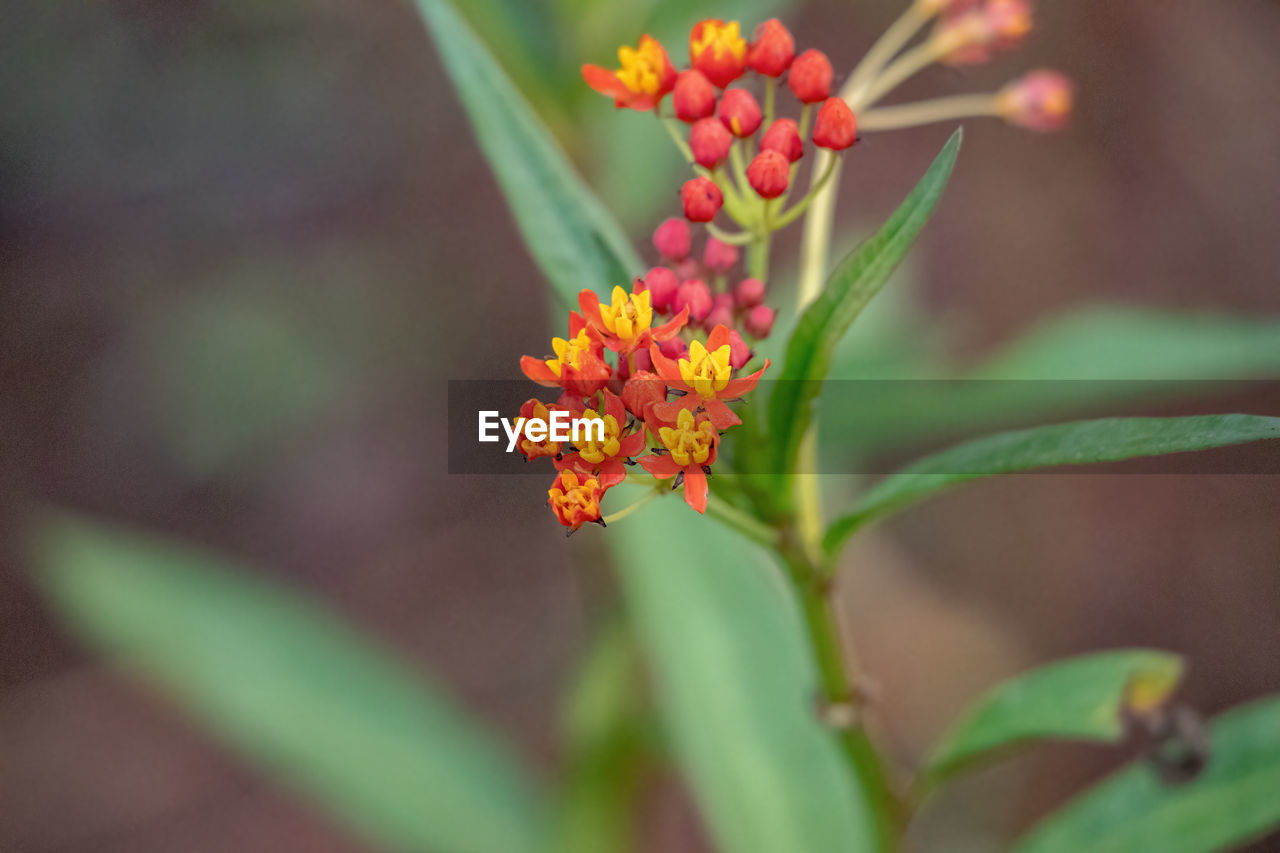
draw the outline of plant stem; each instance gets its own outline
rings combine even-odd
[[[742,511],[713,494],[709,497],[706,514],[740,533],[752,541],[767,548],[776,548],[778,544],[778,535],[775,530],[752,516]]]
[[[860,129],[871,131],[880,131],[898,129],[931,123],[978,116],[994,116],[999,114],[997,96],[988,94],[974,94],[940,98],[914,103],[877,108],[864,113],[859,120]]]
[[[630,505],[620,510],[605,516],[602,519],[606,525],[614,523],[621,520],[646,505],[661,494],[656,490],[636,500]]]
[[[676,119],[668,118],[663,121],[664,126],[673,142],[679,150],[686,161],[690,163],[694,163],[694,157],[691,149],[689,145],[681,135],[679,122]]]
[[[926,11],[921,0],[914,0],[908,8],[882,35],[865,55],[854,70],[849,81],[849,87],[852,92],[857,92],[869,83],[933,16],[931,12]]]
[[[735,233],[730,233],[725,231],[714,224],[710,222],[706,224],[707,231],[718,240],[724,243],[737,246],[746,245],[756,238],[753,233],[744,231]]]
[[[830,157],[830,164],[805,196],[790,209],[784,212],[776,221],[772,222],[772,230],[779,230],[787,226],[804,213],[808,208],[816,196],[829,181],[834,173],[840,158],[836,157]]]

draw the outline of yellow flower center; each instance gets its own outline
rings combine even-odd
[[[675,428],[659,427],[659,436],[664,445],[670,451],[673,461],[682,466],[693,464],[702,465],[708,461],[717,433],[713,424],[706,420],[696,424],[693,413],[687,409],[683,409],[679,412]]]
[[[631,91],[638,94],[654,95],[660,90],[662,77],[666,64],[666,58],[660,44],[651,38],[642,38],[638,49],[625,46],[619,47],[618,54],[621,67],[615,72],[615,76]]]
[[[714,22],[707,22],[703,25],[700,38],[691,41],[691,55],[697,57],[707,50],[713,50],[713,59],[719,59],[727,52],[731,53],[736,60],[742,60],[746,50],[746,41],[741,37],[739,22],[733,21],[726,24],[718,24]]]
[[[600,304],[601,321],[607,330],[623,340],[631,341],[650,328],[653,315],[649,291],[629,295],[620,287],[615,286],[612,292],[612,305]]]
[[[586,329],[584,328],[573,339],[553,338],[552,347],[556,357],[545,362],[554,375],[561,376],[562,365],[567,365],[575,370],[579,368],[582,353],[588,351],[591,347],[591,341]]]
[[[678,366],[682,380],[691,387],[700,396],[706,398],[715,397],[728,383],[731,377],[730,354],[730,346],[725,344],[713,352],[708,351],[701,342],[695,340],[690,345],[688,358],[680,360]]]
[[[604,437],[602,441],[595,440],[593,429],[584,429],[585,437],[576,442],[581,458],[595,466],[607,459],[615,456],[620,452],[621,427],[612,415],[599,416],[595,410],[587,409],[581,417],[585,421],[591,421],[600,418],[604,424]]]
[[[599,504],[597,499],[598,481],[594,478],[589,478],[580,483],[576,474],[570,470],[564,470],[547,492],[553,509],[563,522],[570,524],[579,524],[597,518],[599,514]]]

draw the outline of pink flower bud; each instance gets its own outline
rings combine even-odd
[[[795,59],[791,67],[788,82],[792,92],[802,103],[813,103],[825,100],[829,96],[833,74],[832,66],[825,54],[815,49],[809,49]]]
[[[675,273],[678,281],[682,282],[689,279],[698,278],[702,273],[702,267],[698,260],[691,256],[680,262],[675,269]]]
[[[691,250],[691,234],[687,222],[683,219],[672,217],[664,221],[655,231],[653,235],[653,245],[662,257],[678,262],[688,256]]]
[[[689,123],[714,115],[716,105],[717,93],[715,88],[701,71],[690,69],[679,74],[672,94],[675,113],[678,119]]]
[[[748,182],[751,186],[762,198],[769,199],[777,198],[787,190],[790,174],[790,164],[784,156],[776,151],[767,150],[759,153],[749,165],[746,171]]]
[[[638,370],[624,385],[620,395],[627,410],[636,417],[642,420],[646,417],[648,407],[653,404],[666,401],[666,384],[660,377],[646,369]],[[641,351],[637,350],[635,355],[639,355]]]
[[[665,267],[654,267],[642,279],[638,279],[636,283],[635,292],[642,292],[646,290],[650,293],[651,307],[656,311],[665,312],[671,308],[678,287],[678,283],[675,273]]]
[[[673,310],[677,313],[688,307],[690,320],[695,323],[700,323],[705,319],[712,309],[712,299],[710,291],[705,283],[699,279],[691,279],[680,284],[673,305]]]
[[[997,95],[997,108],[1001,116],[1011,123],[1038,132],[1050,132],[1060,130],[1067,125],[1072,111],[1074,98],[1074,85],[1070,79],[1057,72],[1049,70],[1036,70],[1009,84]]]
[[[718,114],[725,127],[736,137],[745,138],[754,134],[762,122],[762,114],[761,109],[753,95],[745,89],[730,89],[725,92],[719,106]]]
[[[673,337],[659,344],[660,352],[669,359],[678,360],[687,357],[688,353],[688,346],[684,341],[677,337]]]
[[[631,361],[634,366],[634,372],[646,371],[651,369],[652,365],[650,354],[647,348],[641,347],[633,351],[630,356]]]
[[[709,237],[704,248],[703,259],[704,264],[708,269],[718,272],[725,272],[732,268],[739,260],[739,251],[737,247],[725,243],[713,237]]]
[[[710,330],[719,325],[732,326],[734,322],[734,302],[732,296],[726,293],[716,293],[712,299],[712,309],[703,322],[704,328]]]
[[[757,305],[747,313],[744,323],[744,327],[748,334],[757,339],[767,338],[770,334],[775,317],[774,309],[764,305]]]
[[[733,369],[740,369],[751,359],[751,350],[737,330],[731,330],[729,335],[730,353],[730,364]]]
[[[820,147],[838,151],[846,149],[855,143],[857,136],[857,123],[854,113],[843,99],[834,97],[826,100],[818,112],[813,135],[814,144]]]
[[[727,128],[715,117],[707,117],[695,122],[690,133],[690,147],[696,163],[708,169],[713,169],[727,157],[734,139]]]
[[[766,131],[761,142],[761,149],[776,151],[786,157],[789,162],[794,163],[802,157],[804,152],[804,144],[799,135],[796,122],[787,118],[781,118],[774,121]]]
[[[686,218],[694,222],[708,222],[714,219],[723,203],[723,195],[719,187],[712,181],[704,176],[688,180],[683,186],[681,194],[683,207]]]
[[[762,303],[765,295],[765,286],[763,282],[754,278],[746,278],[739,282],[734,290],[734,297],[738,306],[745,309],[752,308]]]
[[[747,57],[748,67],[766,76],[777,77],[784,73],[791,65],[795,55],[795,48],[793,36],[782,23],[775,18],[764,22],[757,27],[753,36],[753,42],[749,49]]]

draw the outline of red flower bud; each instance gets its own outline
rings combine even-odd
[[[703,73],[710,82],[716,86],[723,88],[743,74],[746,66],[746,41],[741,38],[739,25],[736,21],[727,23],[719,19],[709,19],[696,23],[690,35],[690,57],[692,66]]]
[[[674,273],[666,267],[654,267],[641,279],[637,279],[635,292],[649,291],[651,306],[655,311],[664,312],[670,309],[678,287],[678,282]]]
[[[794,39],[785,26],[775,18],[760,24],[753,34],[754,41],[749,50],[747,58],[748,66],[759,73],[771,77],[778,77],[790,67],[795,55]]]
[[[765,291],[765,284],[757,278],[746,278],[739,282],[734,290],[734,297],[738,306],[745,309],[755,307],[763,302]]]
[[[730,89],[725,92],[720,102],[718,114],[725,127],[736,137],[745,138],[755,133],[762,121],[761,108],[752,94],[744,89]]]
[[[702,273],[702,267],[698,260],[692,257],[689,257],[679,263],[675,268],[675,273],[678,280],[682,282],[689,279],[696,278]]]
[[[700,323],[705,319],[712,309],[712,296],[706,284],[701,279],[691,279],[680,284],[673,305],[673,310],[678,312],[687,307],[689,311],[690,322]]]
[[[788,80],[788,84],[795,96],[803,103],[813,103],[825,100],[829,96],[833,74],[832,66],[825,54],[815,49],[810,49],[801,54],[792,64]]]
[[[669,359],[677,361],[688,356],[688,346],[681,338],[675,337],[659,344],[660,352]]]
[[[746,171],[748,181],[752,188],[762,197],[766,199],[777,198],[788,189],[790,166],[786,158],[776,151],[767,150],[759,153],[749,165]]]
[[[723,306],[714,306],[703,322],[703,326],[708,330],[714,329],[718,325],[728,326],[733,324],[733,313],[731,307],[727,308]]]
[[[665,401],[667,387],[665,381],[655,374],[646,369],[636,371],[624,385],[620,396],[626,409],[642,421],[646,419],[648,406]],[[637,350],[634,356],[639,356],[641,351]]]
[[[688,256],[691,250],[691,236],[689,226],[685,220],[673,217],[664,221],[655,231],[653,235],[653,245],[662,257],[678,262]]]
[[[735,370],[743,367],[751,358],[751,350],[737,330],[731,330],[729,334],[730,354],[730,366]]]
[[[1000,115],[1010,123],[1039,132],[1050,132],[1060,130],[1066,126],[1070,118],[1074,97],[1074,85],[1070,79],[1057,72],[1048,70],[1036,70],[1006,86],[998,95],[997,106]]]
[[[857,137],[857,123],[854,113],[843,99],[834,97],[826,100],[818,111],[813,136],[814,145],[839,152],[853,145]]]
[[[709,117],[696,121],[691,130],[689,142],[695,161],[700,165],[712,170],[723,161],[729,154],[733,139],[729,131],[718,119]]]
[[[681,194],[683,207],[686,218],[694,222],[708,222],[714,219],[723,203],[723,195],[719,187],[707,177],[697,177],[688,181],[683,185]]]
[[[775,317],[774,309],[764,305],[757,305],[747,313],[744,323],[744,327],[748,334],[758,339],[767,338],[770,334]]]
[[[699,119],[714,115],[716,107],[717,92],[705,75],[696,69],[690,69],[679,74],[672,94],[675,113],[678,119],[691,123]]]
[[[704,250],[703,257],[704,265],[711,270],[719,272],[726,272],[736,264],[739,258],[739,250],[734,246],[722,242],[711,236],[707,241]]]
[[[802,157],[804,152],[804,144],[799,135],[796,122],[788,118],[781,118],[774,121],[763,136],[761,143],[761,150],[774,150],[786,157],[789,162],[794,163]]]

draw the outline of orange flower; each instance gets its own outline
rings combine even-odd
[[[566,535],[572,534],[584,524],[592,522],[603,524],[600,509],[600,499],[603,493],[597,480],[593,478],[580,478],[573,470],[565,469],[560,472],[548,491],[549,505],[561,524],[567,528]]]
[[[529,423],[536,420],[550,425],[550,412],[556,410],[558,406],[545,404],[535,398],[527,401],[520,407],[520,415],[524,420],[522,436],[516,445],[527,461],[546,456],[557,458],[561,455],[561,443],[552,440],[550,430],[546,430],[546,437],[540,441],[535,441],[528,436],[527,429]]]
[[[720,436],[716,427],[707,416],[695,416],[690,409],[680,409],[672,421],[659,417],[656,406],[651,409],[649,427],[658,437],[667,452],[640,457],[639,463],[647,472],[659,479],[677,477],[675,488],[683,484],[685,501],[697,512],[705,513],[709,490],[707,479],[711,465],[715,460]]]
[[[615,72],[596,65],[583,65],[581,70],[584,79],[591,88],[600,93],[614,98],[616,107],[643,111],[653,109],[675,86],[677,73],[665,50],[659,42],[646,34],[641,37],[638,48],[623,46],[618,49],[620,67]]]
[[[718,430],[724,430],[742,422],[723,401],[735,399],[754,389],[763,373],[769,366],[769,361],[757,372],[748,377],[732,378],[730,331],[726,326],[718,325],[710,333],[706,346],[696,340],[690,344],[688,355],[677,362],[665,356],[655,344],[649,348],[654,370],[672,389],[685,392],[685,396],[676,401],[654,404],[652,409],[660,418],[673,419],[676,410],[702,408]]]
[[[690,37],[690,57],[693,67],[700,71],[716,86],[723,88],[744,74],[746,66],[747,43],[741,36],[739,23],[735,21],[727,23],[719,19],[708,19],[695,24]]]
[[[579,293],[579,306],[586,321],[601,337],[606,347],[625,356],[638,349],[646,348],[654,341],[662,342],[676,335],[685,324],[688,317],[687,309],[682,311],[672,320],[656,328],[652,328],[653,310],[649,290],[627,294],[623,287],[614,286],[610,304],[603,304],[592,290],[584,289]]]
[[[553,357],[539,359],[526,355],[521,358],[521,369],[529,379],[546,387],[561,387],[572,396],[580,399],[591,395],[603,387],[613,373],[610,366],[603,361],[603,343],[598,335],[577,312],[570,312],[570,327],[569,338],[552,338]]]
[[[598,480],[601,494],[626,479],[625,461],[644,452],[646,441],[643,426],[626,435],[627,413],[621,398],[605,389],[602,393],[603,403],[598,411],[588,408],[575,408],[573,417],[593,420],[598,418],[604,422],[603,436],[599,441],[590,432],[576,443],[577,451],[554,462],[558,470],[572,469],[581,478],[594,478]]]

